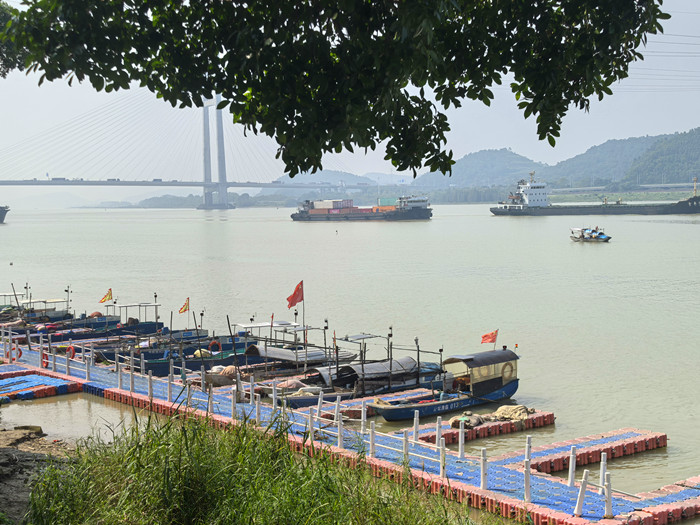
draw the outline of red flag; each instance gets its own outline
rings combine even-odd
[[[183,305],[179,310],[179,313],[184,313],[190,310],[189,299],[189,297],[188,297]]]
[[[303,285],[303,279],[295,288],[293,293],[287,298],[288,302],[288,309],[303,301],[304,300]]]
[[[495,343],[497,338],[498,333],[498,329],[494,331],[483,335],[482,334],[481,343]]]
[[[99,302],[100,303],[106,303],[104,302],[109,301],[113,300],[112,294],[112,290],[110,287],[107,292]]]

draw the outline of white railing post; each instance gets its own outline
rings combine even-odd
[[[119,361],[119,355],[117,352],[115,355],[116,370],[117,376],[118,388],[123,391],[123,382],[121,370],[121,364]]]
[[[213,414],[213,389],[211,385],[209,385],[207,390],[208,394],[207,412],[210,414]]]
[[[442,438],[442,417],[438,415],[436,423],[436,438],[435,443],[438,447],[440,443],[440,439]]]
[[[487,453],[486,448],[481,448],[480,467],[481,472],[480,481],[480,489],[487,489],[488,482],[487,475]]]
[[[530,460],[531,460],[532,436],[527,434],[526,438],[525,455],[525,459]]]
[[[311,444],[313,444],[314,438],[314,408],[312,405],[309,409],[308,420],[308,430],[309,440]]]
[[[91,370],[90,359],[84,360],[86,359],[83,359],[83,363],[85,367],[86,379],[87,382],[91,381]]]
[[[133,348],[131,348],[130,353],[130,384],[129,391],[133,393],[134,389],[134,380],[135,382],[134,374],[134,370],[135,360],[134,355]]]
[[[148,375],[148,394],[149,402],[151,402],[152,404],[153,398],[153,379],[152,370],[149,370]]]
[[[361,411],[361,434],[363,434],[364,435],[367,431],[366,427],[367,419],[367,411],[366,400],[362,400]]]
[[[278,393],[277,392],[277,382],[275,381],[272,386],[272,401],[273,411],[277,410]]]
[[[419,428],[420,420],[419,411],[415,409],[414,413],[413,430],[413,440],[417,442],[419,438]]]
[[[188,381],[187,385],[186,394],[186,407],[188,408],[191,406],[192,392],[191,384]]]
[[[445,479],[446,471],[446,446],[445,439],[441,437],[440,444],[440,477]]]
[[[232,388],[231,397],[231,416],[233,419],[237,418],[237,392],[235,392]]]
[[[458,445],[458,458],[463,460],[464,456],[465,431],[464,420],[460,420],[459,428]]]
[[[341,397],[337,395],[336,399],[334,417],[336,423],[341,419],[340,410],[340,405]]]
[[[583,504],[588,481],[589,469],[585,469],[583,474],[578,495],[577,500],[574,511],[574,516],[580,517],[582,513]]]
[[[607,455],[606,451],[601,453],[600,470],[600,474],[599,483],[600,487],[598,493],[601,495],[605,493],[604,485],[605,485],[607,466]]]
[[[343,425],[342,418],[338,420],[337,424],[338,440],[338,448],[344,448],[343,431]]]
[[[207,391],[206,383],[205,368],[202,364],[200,370],[201,377],[200,378],[201,388],[203,392]]]
[[[167,388],[167,401],[168,403],[172,402],[172,387],[174,376],[173,372],[174,370],[174,363],[172,359],[170,361],[170,370],[168,375]]]
[[[530,468],[530,459],[525,459],[524,462],[524,503],[531,503],[531,496],[530,477],[531,473]]]
[[[65,371],[66,375],[70,376],[70,358],[68,354],[68,352],[66,352],[65,357],[66,361],[65,362]]]
[[[403,434],[403,455],[404,461],[408,464],[410,460],[409,457],[409,431],[408,429],[404,429]]]
[[[567,484],[569,487],[573,487],[575,483],[576,458],[576,446],[572,446],[570,453],[569,465],[568,480]]]
[[[612,501],[612,497],[611,476],[609,472],[606,472],[605,477],[605,512],[604,519],[613,519]]]
[[[317,417],[320,419],[322,411],[322,408],[324,400],[324,396],[323,391],[319,391],[318,397],[317,408]]]
[[[250,379],[250,387],[249,402],[252,404],[254,401],[254,376],[255,375],[251,374]]]
[[[262,425],[261,416],[261,395],[259,394],[255,394],[255,414],[256,418],[255,418],[258,425]]]
[[[370,424],[370,433],[369,440],[370,448],[369,453],[370,457],[375,457],[376,455],[375,440],[375,421],[371,421]]]
[[[143,353],[141,350],[140,355],[140,374],[143,375],[146,373],[145,368],[145,358]]]

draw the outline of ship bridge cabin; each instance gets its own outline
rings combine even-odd
[[[477,397],[491,393],[514,381],[518,381],[517,374],[517,362],[519,358],[512,350],[505,349],[482,352],[476,354],[461,356],[453,356],[443,361],[443,368],[446,372],[445,383],[445,390],[462,391],[468,392]],[[452,384],[450,389],[450,380]]]

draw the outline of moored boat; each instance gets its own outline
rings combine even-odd
[[[442,362],[445,373],[443,390],[436,392],[409,398],[386,401],[379,400],[367,405],[388,421],[399,421],[413,418],[417,410],[420,417],[433,416],[460,410],[472,406],[507,399],[514,395],[518,388],[517,367],[518,356],[512,351],[506,348],[469,355],[451,357]]]
[[[4,222],[6,215],[10,209],[9,206],[0,206],[0,224],[4,223]]]

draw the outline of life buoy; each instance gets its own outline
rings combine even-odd
[[[213,340],[209,343],[208,348],[208,350],[213,353],[214,352],[213,347],[216,346],[217,348],[216,352],[217,351],[221,351],[222,345],[221,347],[221,343],[217,340]]]
[[[48,368],[49,364],[49,360],[48,353],[42,351],[41,358],[41,364],[43,368]]]
[[[506,381],[511,379],[513,375],[514,367],[513,369],[513,364],[510,362],[506,362],[503,366],[501,372],[502,378]]]
[[[67,347],[66,351],[66,355],[68,359],[74,359],[75,357],[75,348],[72,346],[74,345],[71,345]]]
[[[117,323],[116,328],[121,328],[123,327],[121,323]]]

